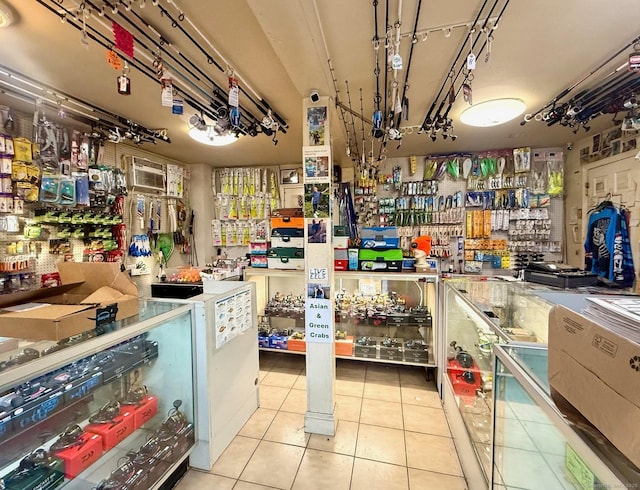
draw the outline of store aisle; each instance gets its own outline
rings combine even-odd
[[[426,382],[423,368],[340,360],[337,367],[336,396],[339,420],[336,436],[332,437],[304,434],[304,413],[306,406],[305,360],[303,356],[261,352],[260,407],[217,461],[210,473],[190,470],[176,488],[180,490],[193,490],[205,488],[244,490],[278,489],[309,490],[426,490],[463,490],[467,488],[446,419],[433,382]]]

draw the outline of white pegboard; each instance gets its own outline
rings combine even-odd
[[[548,211],[551,224],[551,233],[548,242],[542,245],[541,251],[546,261],[563,261],[564,225],[563,198],[559,196],[551,199]],[[434,231],[444,231],[452,235],[448,245],[450,258],[444,259],[441,265],[442,270],[446,270],[450,264],[455,272],[460,272],[460,267],[458,251],[458,240],[452,236],[458,232],[458,225],[442,225],[433,224],[410,227],[404,227],[400,229],[401,241],[402,248],[407,249],[410,238],[423,234],[430,234]],[[384,175],[392,175],[394,167],[400,167],[401,171],[402,182],[419,182],[423,180],[427,156],[418,156],[415,174],[410,175],[410,158],[401,158],[387,159],[379,165],[378,173]],[[438,183],[438,196],[454,195],[458,192],[462,192],[463,198],[466,198],[467,181],[462,179],[454,179],[448,172]],[[376,196],[378,200],[389,197],[402,197],[394,184],[378,184]],[[483,263],[483,274],[504,273],[504,269],[494,269],[490,263]],[[508,239],[508,231],[492,231],[491,239]],[[562,149],[553,149],[545,148],[537,151],[557,151]],[[463,219],[462,226],[463,236],[465,233],[465,224]],[[445,245],[439,249],[446,251],[447,247],[445,238]],[[375,226],[375,223],[370,222],[365,226]],[[513,268],[515,261],[512,256],[511,264]],[[356,181],[358,176],[356,172]]]

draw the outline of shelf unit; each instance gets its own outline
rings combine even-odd
[[[341,339],[336,341],[336,358],[428,367],[435,367],[438,349],[435,314],[438,277],[434,274],[408,273],[371,273],[350,271],[333,273],[332,299],[336,334],[340,333]],[[253,268],[245,270],[245,280],[256,283],[258,317],[264,332],[269,329],[282,333],[278,342],[262,337],[260,350],[297,354],[305,354],[305,344],[301,340],[291,342],[290,336],[295,332],[304,333],[305,271],[279,270]],[[366,337],[377,343],[372,346],[361,346],[358,341]],[[386,339],[396,340],[396,346],[387,347],[382,343]],[[416,349],[407,349],[407,342],[412,342]]]
[[[47,451],[49,466],[37,466],[19,478],[21,484],[32,478],[39,484],[49,478],[57,480],[67,488],[95,488],[114,475],[119,467],[144,488],[157,489],[186,459],[195,445],[194,408],[193,348],[192,308],[188,305],[141,300],[139,315],[108,325],[102,335],[86,336],[43,355],[47,343],[20,339],[18,349],[2,356],[14,357],[25,349],[34,349],[39,355],[24,363],[11,365],[0,372],[0,397],[11,396],[28,385],[39,389],[13,406],[0,408],[0,480],[10,489],[11,475],[26,468],[29,463],[28,456]],[[92,457],[81,463],[78,458],[50,448],[65,430],[77,424],[88,438],[83,443],[75,442],[74,451],[83,452],[89,439],[100,442],[91,448]],[[88,420],[107,405],[119,401],[120,408],[107,424],[90,424]],[[143,457],[142,446],[150,441],[157,444],[152,454],[157,457]],[[135,404],[123,403],[134,391],[139,394]],[[97,439],[90,434],[100,434]]]

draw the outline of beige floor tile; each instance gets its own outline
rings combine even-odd
[[[375,381],[373,380],[392,382],[399,386],[399,379],[398,368],[395,366],[377,363],[370,363],[367,367],[366,377],[365,380],[368,381]]]
[[[408,490],[407,467],[400,466],[363,459],[355,458],[351,486],[351,490]]]
[[[335,399],[338,409],[338,416],[339,420],[358,422],[359,423],[362,403],[362,399],[363,398],[336,394]]]
[[[349,490],[354,457],[309,449],[307,449],[304,455],[293,485],[292,490]]]
[[[468,487],[464,478],[411,468],[409,468],[409,486],[411,490],[435,489],[458,490],[467,490]]]
[[[291,388],[294,384],[300,374],[300,370],[282,369],[277,371],[273,370],[266,375],[261,381],[261,385],[267,385],[283,387],[287,388]]]
[[[404,431],[390,428],[366,425],[361,423],[359,429],[356,450],[356,457],[400,465],[406,465],[406,460],[404,436]]]
[[[259,387],[259,406],[268,409],[278,410],[287,396],[291,388],[286,388],[277,386],[273,386],[261,383]]]
[[[308,444],[308,448],[354,456],[355,452],[359,423],[342,420],[339,420],[338,422],[335,436],[328,436],[317,434],[311,434]]]
[[[408,386],[412,385],[419,386],[435,386],[433,381],[426,381],[426,373],[425,368],[416,366],[402,366],[399,371],[400,377],[400,381],[402,386]]]
[[[304,432],[304,415],[300,414],[284,412],[278,412],[266,433],[264,436],[264,440],[299,446],[306,446],[310,435]]]
[[[262,440],[241,475],[240,480],[256,483],[281,489],[290,489],[293,482],[305,449],[301,447],[299,447]]]
[[[400,403],[374,400],[364,398],[362,402],[362,407],[361,411],[360,422],[366,424],[399,429],[403,429],[402,405]]]
[[[230,490],[234,487],[236,480],[208,473],[190,469],[174,488],[177,490],[200,490],[204,488],[213,488],[223,490]]]
[[[401,393],[398,385],[389,385],[374,381],[366,381],[364,388],[363,397],[375,400],[388,401],[400,403],[401,401]]]
[[[276,362],[274,368],[276,370],[281,368],[294,369],[304,369],[306,365],[306,359],[304,355],[294,354],[288,354],[282,356]]]
[[[412,405],[402,405],[404,422],[404,430],[442,436],[451,437],[450,430],[443,409],[439,408],[424,407]]]
[[[271,490],[275,488],[275,487],[266,486],[248,482],[238,480],[236,484],[233,488],[233,490]]]
[[[236,479],[240,476],[245,466],[253,454],[260,441],[257,439],[240,436],[236,436],[216,461],[213,466],[211,473]]]
[[[291,389],[280,408],[281,411],[303,414],[306,412],[307,406],[307,396],[306,391]]]
[[[278,356],[276,354],[267,352],[260,352],[259,361],[260,368],[263,369],[270,370],[276,364],[278,360]]]
[[[362,397],[364,389],[364,382],[359,381],[338,379],[335,383],[336,394],[352,396]]]
[[[348,364],[338,363],[336,367],[336,379],[348,379],[361,381],[365,381],[366,370],[366,366],[361,366],[360,363],[355,363],[347,361]]]
[[[294,384],[292,388],[298,390],[306,390],[306,376],[302,375],[299,375]]]
[[[407,463],[408,467],[458,476],[463,476],[454,444],[451,438],[427,434],[423,434],[412,432],[405,432]]]
[[[264,436],[269,426],[272,422],[277,412],[278,411],[262,408],[258,408],[239,432],[239,435],[260,439]]]
[[[406,386],[402,385],[401,388],[402,403],[405,404],[423,406],[435,408],[441,408],[442,404],[439,395],[435,389],[431,390],[429,386],[422,387],[410,385]]]
[[[261,368],[259,372],[259,380],[261,381],[270,371],[270,369],[265,369]]]

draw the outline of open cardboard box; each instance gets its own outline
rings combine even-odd
[[[568,308],[559,305],[552,308],[549,318],[549,382],[555,403],[570,420],[574,420],[571,411],[567,411],[565,400],[578,411],[636,466],[640,467],[640,440],[635,429],[640,426],[640,345],[612,332],[589,318]]]
[[[95,328],[97,310],[102,307],[116,303],[118,309],[116,319],[120,320],[137,314],[139,309],[138,289],[126,272],[121,272],[119,263],[87,263],[61,262],[57,264],[62,285],[58,287],[41,289],[0,296],[0,336],[38,340],[60,340]],[[47,306],[29,308],[22,311],[3,311],[2,308],[13,307],[27,303],[43,303]]]

